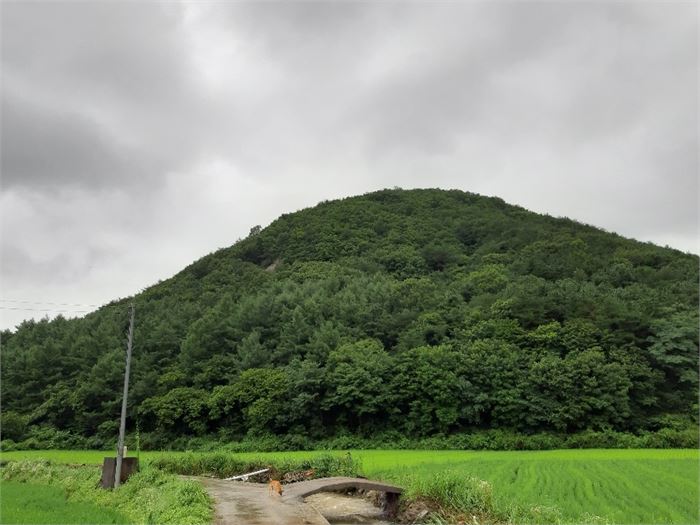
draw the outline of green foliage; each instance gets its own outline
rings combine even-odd
[[[680,409],[697,400],[698,380],[698,310],[690,311],[674,312],[665,317],[654,320],[650,325],[651,333],[648,339],[651,344],[648,350],[652,362],[665,376],[665,380],[660,388],[669,405],[674,405]]]
[[[3,434],[7,446],[43,447],[74,439],[77,446],[112,447],[117,436],[114,422],[119,414],[128,302],[135,302],[138,313],[127,425],[130,431],[141,418],[144,446],[176,448],[203,436],[216,436],[220,441],[307,448],[322,440],[370,439],[381,432],[394,432],[412,441],[437,435],[480,435],[483,431],[504,430],[522,435],[611,432],[639,435],[666,427],[664,416],[678,418],[681,428],[697,424],[698,355],[698,257],[626,239],[570,220],[538,215],[495,199],[457,191],[425,190],[385,190],[320,205],[284,216],[232,246],[207,255],[168,280],[156,284],[131,299],[115,302],[79,320],[26,321],[14,333],[3,332],[2,368]],[[271,435],[285,437],[272,445],[265,440]]]
[[[234,384],[215,388],[209,400],[209,415],[212,420],[219,423],[229,429],[247,430],[252,434],[260,434],[269,428],[274,429],[278,418],[282,415],[282,406],[278,401],[280,394],[287,391],[287,376],[284,370],[274,369],[250,369],[243,372]]]
[[[10,439],[16,441],[24,439],[27,429],[27,418],[13,411],[3,411],[0,417],[0,432],[2,436],[2,439]]]
[[[656,424],[666,424],[671,426],[636,434],[611,430],[587,431],[567,434],[544,432],[529,435],[498,429],[424,437],[407,437],[405,433],[392,430],[377,431],[370,438],[347,433],[328,438],[312,439],[304,435],[249,435],[237,442],[215,436],[192,437],[188,436],[173,437],[162,433],[139,434],[139,444],[136,436],[127,436],[127,444],[132,451],[139,446],[141,450],[200,451],[253,452],[367,449],[444,450],[541,450],[579,448],[696,448],[700,439],[697,425],[689,427],[685,418],[664,417]],[[11,440],[3,440],[0,447],[9,458],[41,457],[42,451],[51,450],[45,453],[52,458],[62,450],[81,447],[104,450],[105,446],[102,442],[64,433],[54,434],[46,441],[32,438],[16,443]],[[116,439],[108,445],[113,449],[116,444]],[[96,457],[100,462],[103,453],[99,453]],[[16,456],[10,451],[17,451]]]
[[[53,449],[63,448],[67,449],[74,448],[94,448],[98,447],[102,448],[104,445],[101,440],[88,438],[66,431],[60,430],[47,426],[32,426],[27,429],[24,439],[15,443],[13,439],[2,439],[2,451],[15,450],[30,450]]]
[[[462,373],[462,356],[447,347],[418,347],[402,354],[398,360],[391,382],[391,390],[396,398],[393,404],[397,409],[394,417],[404,419],[404,424],[411,434],[422,434],[447,433],[457,428],[460,421],[477,423],[479,418],[478,409],[480,395],[467,373]]]
[[[207,410],[209,395],[206,391],[185,387],[172,389],[162,396],[147,399],[140,408],[140,413],[145,422],[154,422],[155,426],[161,430],[168,432],[178,431],[193,434],[202,434],[206,431]]]
[[[329,355],[325,380],[327,393],[324,400],[323,408],[328,411],[339,408],[344,415],[343,422],[353,428],[362,428],[367,422],[367,418],[382,413],[382,408],[388,404],[386,383],[391,372],[392,360],[379,341],[369,339],[344,345]]]

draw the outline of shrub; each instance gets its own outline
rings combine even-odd
[[[17,445],[12,439],[5,439],[1,441],[0,442],[0,451],[8,452],[14,450],[18,450]]]
[[[573,434],[540,433],[531,435],[496,429],[419,438],[411,437],[395,431],[384,432],[371,437],[343,434],[330,438],[315,440],[299,434],[249,436],[239,441],[229,441],[220,436],[187,437],[155,432],[140,434],[140,450],[159,450],[215,452],[279,452],[301,450],[405,449],[450,450],[546,450],[562,448],[693,448],[698,446],[698,429],[676,426],[680,428],[666,428],[638,435],[610,430],[594,431],[588,430]],[[87,438],[45,427],[30,427],[25,440],[17,442],[7,439],[2,441],[2,450],[61,449],[74,449],[83,448],[103,450],[114,448],[114,437],[104,438],[98,435]],[[131,449],[135,441],[134,436],[127,436],[127,442]]]
[[[73,434],[67,431],[58,430],[52,427],[44,426],[33,426],[28,428],[26,434],[27,438],[14,444],[14,450],[58,449],[75,449],[88,448],[89,439],[84,437]]]
[[[12,411],[4,411],[0,416],[0,431],[3,439],[10,439],[14,441],[21,441],[25,436],[27,429],[27,424],[26,417]]]
[[[666,428],[656,432],[644,434],[638,438],[639,446],[645,448],[697,448],[699,443],[699,431],[697,428],[680,430]]]

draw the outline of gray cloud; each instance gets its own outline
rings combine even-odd
[[[4,187],[76,184],[80,186],[95,186],[103,184],[118,184],[126,178],[135,175],[144,175],[142,166],[130,160],[132,156],[127,149],[119,146],[98,123],[78,113],[62,112],[56,107],[43,108],[33,105],[10,91],[5,93],[2,102],[2,170]]]
[[[28,2],[4,4],[3,13],[2,50],[3,74],[3,186],[44,186],[72,184],[87,187],[159,180],[167,170],[181,167],[198,156],[201,143],[195,134],[196,130],[212,118],[215,108],[210,107],[192,79],[195,73],[188,64],[186,43],[183,38],[179,13],[166,5],[143,3]]]
[[[174,272],[206,252],[232,243],[252,226],[319,201],[386,187],[450,187],[494,195],[540,212],[564,215],[630,236],[697,252],[698,218],[697,6],[689,2],[638,3],[611,2],[316,3],[3,2],[2,9],[2,212],[2,295],[7,298],[92,303],[130,294]],[[6,327],[32,312],[2,317]]]

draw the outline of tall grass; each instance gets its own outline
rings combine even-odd
[[[163,456],[150,461],[152,466],[167,472],[185,475],[209,475],[221,478],[233,476],[268,468],[273,476],[283,477],[285,473],[314,469],[313,477],[346,476],[357,476],[361,470],[360,461],[349,453],[341,455],[320,454],[306,458],[264,457],[241,457],[223,453],[183,453],[185,454]]]
[[[430,512],[426,517],[427,523],[438,525],[453,523],[463,523],[482,524],[486,523],[503,524],[508,523],[549,524],[559,524],[563,522],[561,510],[554,506],[529,506],[514,504],[500,506],[494,501],[492,485],[488,482],[455,470],[445,470],[426,477],[419,474],[411,474],[398,477],[393,480],[406,488],[402,504],[404,509],[417,506]],[[591,523],[584,519],[581,523]]]
[[[446,471],[429,478],[422,477],[418,475],[410,475],[396,481],[406,488],[403,498],[405,506],[417,501],[422,503],[438,517],[449,519],[461,518],[467,515],[474,517],[479,516],[482,522],[485,518],[494,518],[495,512],[493,505],[492,488],[488,482],[472,477],[466,477],[456,472]]]
[[[447,471],[430,478],[415,477],[405,480],[404,484],[408,487],[406,498],[415,498],[430,501],[444,510],[452,512],[467,511],[478,514],[493,514],[492,486],[487,482],[473,477],[467,477],[455,472]]]

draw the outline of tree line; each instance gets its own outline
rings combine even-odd
[[[175,276],[83,318],[30,321],[2,334],[3,437],[19,441],[44,428],[111,440],[116,433],[123,368],[127,304],[133,302],[138,310],[128,425],[165,441],[182,436],[216,436],[227,441],[266,435],[299,435],[317,439],[340,435],[370,436],[389,430],[416,437],[499,429],[528,434],[611,430],[637,432],[681,425],[696,426],[698,377],[698,257],[623,238],[574,221],[538,215],[495,199],[457,191],[425,190],[386,190],[327,203],[283,217],[232,246],[200,259]]]

